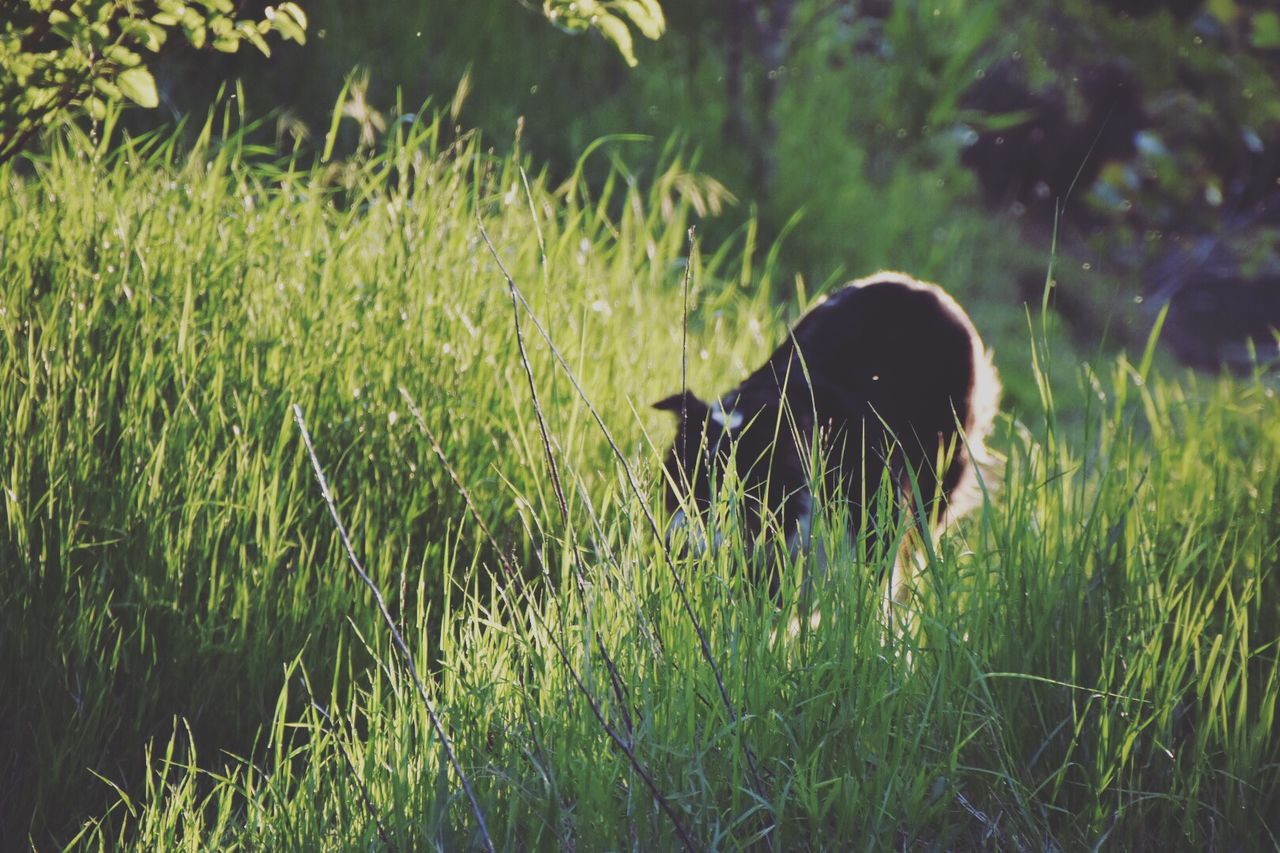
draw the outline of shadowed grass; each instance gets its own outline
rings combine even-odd
[[[189,156],[160,136],[127,142],[94,162],[73,138],[25,179],[0,169],[0,818],[41,845],[300,850],[479,845],[482,838],[424,706],[405,676],[369,593],[346,567],[339,540],[313,479],[288,406],[303,406],[354,550],[386,596],[499,848],[673,848],[683,830],[707,847],[1267,848],[1275,844],[1280,745],[1272,732],[1279,693],[1280,405],[1267,382],[1160,375],[1122,358],[1090,369],[1058,365],[1035,335],[1040,409],[1005,420],[995,503],[947,535],[917,582],[909,630],[887,642],[875,566],[853,559],[812,586],[823,623],[792,636],[785,630],[805,591],[802,565],[788,567],[779,608],[752,586],[741,547],[676,558],[673,574],[644,513],[654,502],[669,422],[643,409],[681,386],[681,322],[691,202],[674,162],[650,191],[618,173],[596,194],[529,176],[520,156],[495,158],[472,136],[447,136],[436,123],[400,123],[378,156],[314,169],[262,158],[233,133],[209,134]],[[786,328],[770,300],[772,270],[750,272],[734,246],[702,250],[690,272],[689,385],[709,393],[726,386],[765,357]],[[532,375],[560,471],[563,511],[548,475],[505,284],[476,226],[477,215],[629,464],[655,493],[638,497],[550,349],[526,338]],[[424,424],[475,503],[470,515]],[[735,714],[701,653],[700,625]],[[963,260],[944,284],[966,302]],[[1085,401],[1061,419],[1053,400]]]

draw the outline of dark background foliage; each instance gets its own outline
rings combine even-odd
[[[594,141],[614,133],[642,133],[653,141],[610,146],[586,163],[587,175],[600,175],[613,155],[642,175],[674,144],[702,171],[724,184],[743,206],[703,224],[704,233],[723,239],[741,226],[747,206],[759,212],[761,252],[782,235],[784,267],[805,277],[811,289],[887,265],[946,280],[946,257],[957,250],[978,251],[989,259],[989,283],[969,286],[995,301],[1039,303],[1053,236],[1062,255],[1053,302],[1079,340],[1092,346],[1144,338],[1158,307],[1171,302],[1165,340],[1181,358],[1203,368],[1246,367],[1252,347],[1274,356],[1270,329],[1280,318],[1280,271],[1273,248],[1280,173],[1280,107],[1275,76],[1280,67],[1280,16],[1261,0],[1078,0],[889,2],[885,0],[695,0],[667,5],[668,31],[659,41],[638,43],[639,68],[631,69],[598,32],[571,39],[509,0],[359,5],[317,0],[307,4],[312,44],[282,46],[271,60],[246,53],[211,60],[174,50],[158,72],[164,108],[176,116],[203,110],[223,79],[243,78],[252,113],[275,110],[277,138],[316,140],[326,128],[334,96],[353,67],[363,68],[365,117],[383,125],[429,101],[439,106],[465,94],[457,122],[482,129],[491,145],[508,148],[518,135],[535,160],[566,176]],[[951,224],[974,211],[992,228],[958,235]]]

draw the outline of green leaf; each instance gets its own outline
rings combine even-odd
[[[1280,48],[1280,15],[1274,12],[1257,12],[1252,18],[1251,39],[1253,46],[1260,49],[1275,49]]]
[[[629,29],[622,20],[608,13],[600,13],[593,23],[607,39],[614,43],[627,65],[633,67],[637,65],[637,61],[634,55],[632,37]]]
[[[593,14],[596,5],[595,0],[576,0],[572,2],[568,0],[544,0],[543,7],[543,14],[555,27],[567,32],[581,32],[591,26],[587,14]]]
[[[267,6],[264,12],[265,16],[271,23],[272,27],[286,39],[294,41],[300,44],[305,43],[305,31],[300,27],[293,15],[285,11],[284,7],[292,4],[283,4],[280,8]]]
[[[94,121],[101,121],[106,115],[106,105],[104,101],[96,96],[91,95],[85,99],[84,104],[85,110]]]
[[[204,17],[188,6],[184,11],[182,18],[182,25],[189,42],[198,50],[204,46],[206,39],[206,29]]]
[[[224,15],[218,14],[208,19],[208,27],[215,38],[225,38],[231,36],[233,37],[234,25],[232,19]]]
[[[1220,22],[1226,24],[1233,24],[1238,16],[1239,10],[1234,0],[1209,0],[1206,7],[1207,11]]]
[[[326,136],[321,159],[321,163],[326,163],[330,160],[334,146],[346,99],[351,87],[352,79],[349,75],[343,85],[332,113],[331,125]]]
[[[298,27],[305,31],[308,26],[308,19],[303,9],[293,2],[283,2],[276,7],[278,11],[291,17]]]
[[[624,14],[645,37],[651,40],[657,40],[662,34],[665,28],[665,20],[661,9],[654,0],[616,0],[612,5]]]
[[[151,52],[157,52],[166,40],[167,34],[164,29],[151,21],[136,19],[131,19],[124,22],[122,26],[123,32],[140,45]]]
[[[120,45],[113,45],[106,48],[104,52],[107,59],[121,66],[126,68],[138,65],[142,62],[139,54],[131,50]]]
[[[78,22],[63,22],[51,25],[52,32],[67,42],[75,42],[86,28]]]
[[[93,89],[105,98],[116,100],[120,99],[123,95],[120,87],[110,80],[103,78],[98,78],[93,81]]]
[[[255,23],[247,21],[241,21],[236,23],[236,30],[238,34],[251,43],[266,57],[270,57],[271,53],[270,47],[264,38]]]
[[[154,79],[148,69],[142,65],[125,70],[116,76],[116,82],[125,97],[146,108],[155,108],[158,104],[158,96]]]

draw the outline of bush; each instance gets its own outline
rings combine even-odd
[[[264,36],[273,31],[301,44],[305,40],[306,16],[294,2],[266,8],[266,16],[258,22],[237,17],[232,0],[151,0],[142,3],[113,0],[0,0],[0,164],[14,157],[36,133],[71,115],[86,113],[97,122],[106,119],[108,104],[125,100],[150,109],[159,105],[156,83],[142,53],[157,54],[172,32],[179,31],[194,48],[208,47],[234,54],[245,41],[269,56],[270,50]]]

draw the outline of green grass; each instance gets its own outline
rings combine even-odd
[[[478,140],[423,123],[399,125],[378,156],[304,168],[247,147],[242,133],[209,130],[189,155],[161,135],[94,152],[88,140],[70,138],[26,177],[0,170],[0,685],[0,824],[39,847],[336,849],[464,847],[480,844],[479,826],[367,591],[348,567],[289,410],[300,405],[358,555],[385,593],[499,848],[673,848],[681,831],[711,848],[752,846],[767,830],[776,847],[1270,849],[1280,828],[1277,638],[1280,634],[1280,406],[1269,383],[1159,374],[1147,358],[1079,367],[1056,335],[997,339],[1000,367],[1029,386],[995,442],[1008,459],[983,510],[943,538],[918,584],[910,628],[886,641],[874,566],[852,560],[814,588],[821,626],[787,635],[802,565],[788,568],[782,611],[753,588],[737,549],[666,563],[644,512],[656,505],[658,453],[672,426],[646,405],[680,387],[682,282],[692,283],[688,377],[696,391],[716,392],[764,359],[800,306],[775,304],[779,271],[743,260],[750,234],[688,256],[693,184],[676,162],[646,184],[615,176],[597,192],[521,173],[522,156],[492,157]],[[567,519],[557,505],[516,340],[508,288],[481,237],[477,217],[617,442],[640,495],[526,313],[521,324],[566,497]],[[992,310],[966,252],[943,282],[979,317]],[[422,427],[432,430],[499,545],[487,543]],[[528,582],[503,574],[505,555]]]

